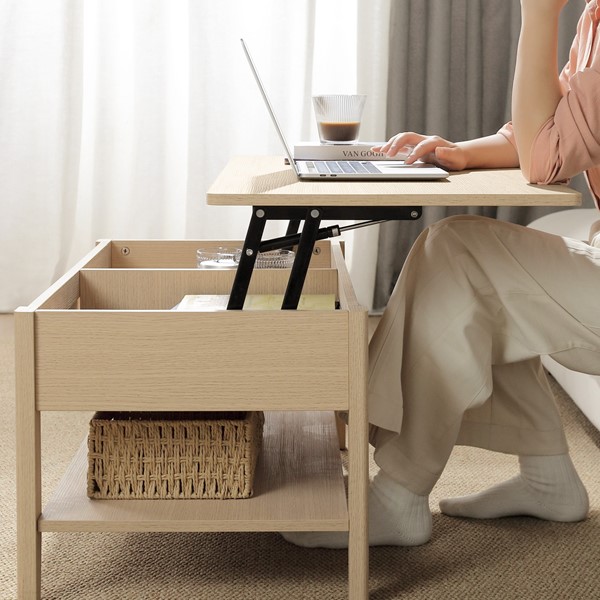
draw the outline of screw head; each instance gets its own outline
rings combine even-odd
[[[122,247],[121,250],[121,254],[126,256],[130,254],[130,249],[127,247]]]
[[[246,254],[247,256],[251,256],[255,253],[254,252],[251,248],[247,248],[249,249],[246,249]]]
[[[265,211],[262,209],[258,209],[255,214],[259,218],[264,218],[265,214]]]

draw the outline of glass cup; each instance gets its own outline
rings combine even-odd
[[[339,95],[327,95],[313,96],[313,106],[319,132],[321,144],[350,144],[358,141],[363,110],[366,100],[366,95]]]

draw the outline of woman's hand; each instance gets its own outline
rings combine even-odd
[[[437,136],[427,136],[410,132],[394,135],[387,143],[373,148],[374,151],[383,152],[390,158],[405,159],[405,164],[411,164],[420,159],[428,163],[434,163],[450,171],[459,171],[468,169],[487,168],[513,168],[519,166],[517,151],[504,135],[499,133],[492,135],[465,141],[454,143]]]
[[[389,158],[395,158],[404,159],[406,164],[412,164],[418,160],[428,163],[433,163],[452,171],[464,170],[467,166],[467,153],[461,146],[437,136],[427,136],[411,132],[405,132],[394,135],[385,145],[373,147],[373,151],[382,152]]]

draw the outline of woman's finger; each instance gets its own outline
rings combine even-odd
[[[373,147],[373,151],[383,152],[389,157],[393,157],[400,153],[407,154],[414,146],[416,144],[422,140],[425,136],[411,132],[402,132],[394,136],[383,145]]]
[[[451,143],[437,136],[429,136],[416,145],[406,159],[406,164],[411,164],[418,160],[423,160],[426,162],[431,161],[435,155],[435,149],[441,146],[446,147],[452,146]],[[427,160],[428,155],[432,155],[431,159]]]

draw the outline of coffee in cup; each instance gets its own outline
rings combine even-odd
[[[313,104],[321,143],[330,144],[349,144],[358,141],[363,109],[366,99],[365,95],[323,95],[313,97]]]

